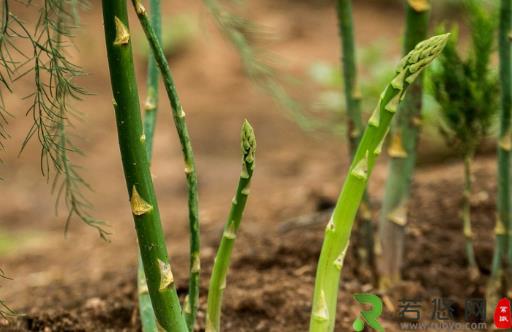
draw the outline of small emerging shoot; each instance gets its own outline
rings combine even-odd
[[[209,286],[206,321],[206,332],[220,332],[221,311],[223,292],[226,285],[226,278],[228,273],[232,251],[248,197],[248,193],[244,192],[250,185],[255,165],[256,140],[253,129],[247,120],[242,124],[241,137],[242,163],[242,169],[234,199],[229,214],[215,259]]]

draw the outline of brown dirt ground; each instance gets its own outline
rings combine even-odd
[[[200,322],[202,328],[207,281],[214,253],[239,170],[239,125],[247,117],[254,125],[258,139],[257,171],[226,291],[223,321],[225,331],[305,331],[307,327],[315,268],[323,233],[323,222],[282,232],[279,226],[298,216],[314,214],[332,206],[342,182],[347,165],[345,144],[342,140],[328,135],[304,133],[244,78],[236,54],[216,31],[208,15],[198,2],[174,1],[164,7],[166,12],[199,13],[202,33],[192,41],[185,52],[171,61],[193,139],[197,159],[200,185],[203,257]],[[5,326],[0,326],[0,331],[140,331],[136,302],[136,258],[135,235],[127,202],[116,138],[99,8],[96,4],[82,17],[87,33],[78,34],[78,59],[89,74],[82,82],[94,94],[77,106],[87,119],[75,129],[84,139],[79,143],[88,155],[79,161],[96,193],[90,195],[97,216],[109,221],[113,235],[111,243],[103,243],[92,230],[74,222],[67,237],[63,236],[63,218],[54,216],[53,201],[47,183],[40,177],[38,147],[34,143],[17,159],[18,146],[29,125],[21,110],[11,124],[11,140],[7,143],[2,187],[4,199],[0,201],[0,229],[16,244],[0,256],[1,266],[14,281],[1,282],[0,296],[24,316]],[[421,167],[415,179],[408,235],[404,285],[384,295],[387,300],[384,323],[388,330],[396,330],[396,303],[401,296],[422,298],[427,303],[437,296],[450,296],[461,307],[468,296],[482,295],[485,277],[474,285],[467,282],[460,221],[456,212],[461,200],[462,170],[459,162]],[[316,58],[336,64],[338,56],[336,20],[329,1],[276,1],[264,0],[250,5],[251,18],[279,32],[268,47],[285,60],[281,64],[287,71],[301,76]],[[170,123],[169,108],[164,102],[156,137],[153,170],[170,253],[180,294],[186,293],[187,241],[185,188],[179,144]],[[484,276],[488,273],[492,251],[492,230],[494,221],[495,161],[493,157],[481,157],[475,167],[475,193],[479,198],[474,205],[477,257]],[[355,9],[358,42],[363,46],[378,38],[389,40],[391,52],[399,53],[400,8],[382,6],[375,2],[357,2]],[[343,275],[337,331],[347,331],[356,314],[351,295],[356,292],[375,292],[367,270],[352,248]],[[384,161],[376,168],[369,190],[377,202],[381,198],[386,169]],[[26,107],[20,100],[31,88],[22,80],[7,101],[13,111]],[[314,91],[304,83],[294,89],[297,95],[306,99],[314,97]],[[142,87],[145,67],[140,65],[138,72]],[[356,237],[351,246],[356,247],[359,241]]]

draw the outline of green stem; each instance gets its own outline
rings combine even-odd
[[[392,125],[391,134],[391,141],[388,152],[391,157],[388,168],[388,174],[379,222],[379,231],[378,238],[381,256],[379,262],[380,287],[386,288],[400,280],[400,274],[404,253],[405,228],[407,221],[407,206],[409,198],[411,184],[416,158],[416,147],[418,138],[421,115],[423,90],[422,77],[419,77],[411,87],[401,106],[397,116]],[[428,29],[429,17],[429,11],[427,7],[420,7],[414,8],[408,3],[406,7],[406,27],[403,51],[406,55],[417,43],[426,38]]]
[[[154,57],[150,55],[148,59],[147,86],[147,95],[144,107],[145,112],[144,119],[144,132],[146,139],[146,151],[148,160],[151,164],[152,157],[154,134],[156,123],[159,99],[158,89],[159,85],[159,71]],[[145,332],[156,331],[156,321],[147,289],[146,280],[141,259],[139,254],[138,269],[139,307],[142,329]],[[150,0],[150,19],[152,24],[159,39],[161,41],[161,13],[160,0]]]
[[[144,119],[144,131],[146,138],[146,142],[148,154],[148,159],[151,160],[154,134],[156,123],[159,100],[159,95],[158,91],[159,83],[159,70],[155,58],[149,54],[148,59],[147,86],[147,95],[144,107],[145,112]],[[160,0],[150,0],[150,21],[152,26],[159,41],[161,41],[161,9]]]
[[[137,281],[138,294],[139,306],[139,315],[140,315],[142,331],[145,332],[150,332],[157,331],[158,327],[150,296],[148,290],[146,277],[144,272],[144,268],[141,257],[139,252],[138,262]]]
[[[126,0],[102,0],[107,52],[113,95],[119,142],[125,177],[130,199],[138,240],[149,292],[157,320],[160,326],[167,331],[188,331],[183,317],[170,266],[155,193],[152,181],[146,152],[141,120],[139,99],[134,68],[126,4]]]
[[[362,137],[339,197],[331,219],[326,227],[325,236],[318,264],[315,282],[315,287],[310,325],[310,332],[327,331],[333,331],[335,322],[337,298],[341,271],[344,262],[344,258],[348,248],[352,225],[365,190],[366,185],[382,146],[398,104],[407,88],[430,62],[439,55],[447,41],[449,35],[445,34],[431,38],[418,44],[415,49],[402,59],[396,73],[395,77],[382,94],[378,105],[370,119]]]
[[[347,122],[349,145],[351,157],[354,156],[364,128],[361,113],[361,97],[357,85],[356,51],[354,37],[352,11],[352,0],[338,0],[336,3],[340,38],[342,43],[342,53],[341,60],[343,67],[343,73],[345,94],[347,113],[348,117]],[[374,234],[371,216],[370,202],[368,193],[365,193],[360,211],[365,247],[367,263],[374,273],[375,271],[374,242]]]
[[[338,20],[339,28],[339,32],[342,43],[342,55],[341,59],[343,67],[343,72],[345,95],[348,118],[348,135],[350,146],[351,156],[355,153],[364,128],[361,115],[360,93],[357,86],[357,75],[355,45],[353,27],[351,0],[337,0],[337,7]]]
[[[499,31],[499,56],[500,64],[501,106],[498,154],[498,186],[497,209],[498,209],[496,226],[495,230],[496,238],[495,248],[491,271],[491,280],[496,280],[500,278],[507,260],[507,252],[508,250],[509,262],[512,257],[512,243],[507,243],[512,240],[510,236],[511,223],[510,212],[511,207],[510,200],[510,166],[511,132],[510,124],[511,118],[512,94],[511,78],[512,72],[511,55],[509,35],[512,26],[511,22],[512,16],[512,0],[501,0]]]
[[[206,332],[220,332],[221,309],[223,293],[226,285],[226,279],[229,268],[231,255],[249,193],[249,189],[255,165],[255,158],[256,142],[253,130],[249,123],[245,121],[242,127],[241,137],[242,145],[242,169],[235,196],[232,201],[231,209],[226,223],[224,229],[223,235],[215,259],[209,286],[208,300],[206,322]]]
[[[472,177],[472,173],[471,169],[473,157],[473,152],[469,152],[468,154],[464,156],[464,181],[463,204],[462,212],[463,226],[463,233],[466,241],[465,246],[469,269],[470,269],[470,276],[473,281],[478,277],[479,273],[479,269],[476,260],[474,252],[473,241],[473,235],[471,221],[471,203]]]
[[[163,78],[166,91],[171,105],[174,122],[182,148],[185,166],[185,171],[188,188],[188,197],[190,240],[190,273],[188,301],[184,306],[184,312],[189,330],[193,330],[197,314],[199,294],[200,262],[200,239],[199,222],[198,201],[197,178],[194,157],[189,135],[185,119],[185,113],[179,99],[170,69],[161,44],[148,18],[147,13],[140,0],[131,0],[134,6],[138,17]]]

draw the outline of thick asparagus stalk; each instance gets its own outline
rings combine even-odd
[[[144,133],[146,140],[146,151],[148,158],[148,162],[151,163],[152,157],[153,143],[154,133],[156,125],[157,114],[159,98],[158,90],[159,84],[159,71],[155,60],[153,56],[148,56],[147,85],[147,95],[144,107],[145,112],[144,119]],[[147,288],[142,261],[139,255],[138,268],[139,309],[141,320],[142,330],[146,332],[156,331],[156,321]],[[161,40],[161,15],[160,0],[150,0],[150,19],[159,40]]]
[[[126,0],[102,0],[107,53],[113,93],[119,143],[122,158],[125,177],[130,199],[138,240],[149,292],[157,320],[160,326],[167,331],[187,331],[176,290],[166,247],[156,198],[150,172],[146,151],[141,119],[139,99],[134,69],[126,4]]]
[[[420,43],[407,55],[402,59],[397,69],[395,77],[382,94],[378,105],[369,120],[353,160],[332,216],[326,228],[324,240],[317,269],[310,327],[310,332],[327,331],[333,331],[335,321],[337,298],[340,276],[346,252],[347,252],[352,225],[365,190],[368,179],[375,164],[377,156],[381,153],[383,143],[390,126],[391,121],[408,86],[413,83],[427,65],[440,54],[447,41],[449,34],[445,34],[433,37]]]
[[[185,113],[178,96],[171,72],[161,44],[149,20],[146,10],[140,0],[132,0],[136,12],[163,78],[165,87],[172,109],[174,122],[182,148],[185,166],[185,171],[188,188],[188,197],[190,240],[190,269],[189,292],[186,305],[184,307],[184,312],[189,330],[193,330],[197,313],[199,293],[200,263],[200,239],[199,222],[198,201],[197,178],[193,152],[189,134],[185,119]]]
[[[242,126],[241,137],[242,163],[242,169],[235,196],[232,201],[231,209],[226,223],[224,229],[223,235],[215,259],[209,286],[208,300],[206,322],[206,332],[220,332],[220,327],[221,309],[223,292],[226,285],[226,279],[229,268],[231,255],[249,193],[249,189],[255,165],[256,139],[252,128],[246,120]]]
[[[341,59],[343,67],[343,73],[345,94],[347,113],[349,147],[351,158],[355,153],[364,128],[361,113],[360,92],[358,91],[357,80],[356,51],[354,37],[352,13],[352,0],[337,0],[337,12],[339,28],[339,32],[342,44],[342,55]],[[371,217],[370,200],[367,192],[365,192],[359,213],[361,219],[362,225],[361,229],[364,237],[366,258],[368,264],[373,271],[375,270],[374,243],[373,227]]]
[[[501,277],[504,272],[504,268],[507,264],[512,265],[512,239],[510,211],[511,211],[510,174],[511,136],[512,80],[511,82],[512,73],[511,50],[509,35],[512,25],[511,21],[512,17],[512,0],[501,0],[499,31],[499,52],[501,95],[501,107],[498,152],[498,177],[497,218],[495,231],[496,239],[494,255],[492,265],[490,283],[490,293],[496,292],[499,287]]]
[[[404,253],[405,228],[407,221],[407,205],[409,198],[411,182],[414,170],[416,158],[416,148],[421,118],[423,83],[421,75],[410,88],[392,125],[391,132],[391,142],[388,151],[391,158],[389,164],[388,174],[379,222],[378,246],[380,255],[379,262],[379,282],[381,287],[385,288],[400,280],[400,270],[402,265]],[[429,18],[429,0],[423,1],[408,1],[406,7],[406,28],[404,42],[404,54],[408,53],[419,42],[427,37]]]

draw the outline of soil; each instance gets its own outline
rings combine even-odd
[[[237,243],[224,300],[223,331],[307,331],[315,269],[323,236],[323,229],[342,183],[348,163],[345,143],[339,136],[304,132],[281,110],[244,77],[236,53],[218,33],[201,3],[174,1],[165,5],[165,13],[183,12],[199,17],[201,31],[171,62],[190,128],[198,164],[202,234],[202,283],[198,330],[203,330],[205,300],[210,269],[239,171],[239,126],[245,117],[253,123],[258,140],[257,169],[246,214]],[[102,242],[94,231],[78,222],[73,222],[67,236],[63,235],[63,210],[56,218],[51,194],[46,181],[40,177],[38,145],[32,143],[18,159],[19,144],[31,122],[20,113],[12,122],[2,169],[4,199],[0,201],[0,232],[6,233],[6,247],[0,247],[1,268],[14,280],[1,281],[0,298],[23,315],[9,322],[0,321],[0,331],[140,331],[136,299],[136,241],[126,195],[116,138],[99,8],[94,4],[81,20],[88,33],[78,33],[78,53],[74,55],[90,75],[83,78],[83,85],[94,94],[76,106],[87,118],[76,126],[86,158],[77,158],[95,192],[89,195],[97,216],[109,221],[112,237],[110,243]],[[446,296],[456,302],[455,319],[461,321],[464,317],[463,307],[465,299],[482,297],[492,255],[495,206],[495,157],[478,155],[475,167],[474,203],[472,207],[476,252],[482,275],[479,280],[468,282],[461,222],[457,212],[462,200],[462,164],[455,160],[420,165],[414,180],[410,210],[403,284],[382,294],[374,288],[372,278],[359,253],[360,240],[356,229],[344,269],[336,331],[348,331],[360,308],[351,297],[356,292],[378,293],[384,300],[383,325],[390,331],[398,330],[398,302],[405,298],[420,298],[425,308],[422,314],[429,315],[431,300]],[[307,80],[306,71],[317,58],[333,64],[338,62],[336,19],[329,1],[262,1],[248,5],[251,18],[277,31],[277,38],[266,46],[285,60],[287,71]],[[163,99],[155,146],[153,171],[177,286],[181,297],[187,292],[188,242],[185,185],[179,145],[169,115],[169,108]],[[401,8],[370,2],[355,2],[355,21],[362,22],[357,31],[358,44],[367,45],[376,39],[389,40],[391,54],[400,53]],[[380,160],[369,183],[376,220],[386,174],[385,160]],[[17,83],[17,93],[7,97],[6,103],[13,109],[24,109],[25,104],[19,99],[30,91],[30,80]],[[305,99],[314,99],[316,89],[304,83],[293,89],[293,93]],[[138,75],[142,86],[144,81],[144,59],[139,55]]]

